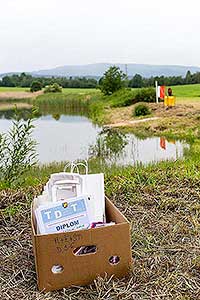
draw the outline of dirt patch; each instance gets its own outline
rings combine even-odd
[[[43,91],[33,92],[35,93],[28,92],[24,92],[18,91],[14,92],[10,91],[12,92],[0,92],[0,100],[15,99],[20,99],[35,98],[43,93]]]
[[[150,103],[149,106],[152,111],[154,115],[161,117],[181,116],[188,116],[188,115],[200,113],[200,101],[199,103],[187,104],[178,104],[174,107],[170,108],[167,109],[163,104],[159,103],[160,104]]]
[[[157,103],[146,103],[144,104],[148,105],[152,112],[151,116],[147,117],[143,117],[142,119],[147,119],[144,121],[154,121],[155,117],[164,119],[165,118],[174,118],[197,117],[200,113],[200,100],[199,102],[190,104],[178,104],[174,107],[169,109],[166,109],[166,107],[164,107],[163,103],[155,104]],[[123,126],[127,126],[127,124],[133,126],[140,122],[134,122],[137,120],[141,120],[141,118],[134,118],[133,113],[135,105],[132,105],[128,107],[109,109],[106,112],[106,123],[109,124],[108,126],[112,125],[112,127],[116,127],[118,126],[113,124],[119,124],[119,127]]]

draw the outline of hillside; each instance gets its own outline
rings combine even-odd
[[[127,65],[123,64],[114,64],[120,67],[125,73],[127,67],[127,73],[129,77],[133,76],[137,73],[141,74],[143,77],[160,76],[162,75],[167,76],[185,76],[187,71],[189,70],[193,73],[200,72],[200,67],[194,66],[170,65],[158,65],[138,64],[134,64],[132,63]],[[81,77],[92,77],[97,78],[101,77],[106,70],[113,64],[109,63],[96,63],[98,64],[78,65],[67,65],[45,70],[41,70],[30,72],[33,76],[60,76],[71,77],[69,76],[76,77],[74,76]],[[2,77],[6,74],[1,74],[0,77]]]
[[[115,64],[118,66],[125,72],[126,67],[127,65],[127,72],[128,76],[132,76],[139,72],[143,77],[160,76],[162,75],[167,76],[184,76],[189,69],[192,73],[200,71],[200,67],[190,66],[162,65],[158,65],[136,64],[127,64],[125,67],[125,64]],[[42,70],[31,73],[37,75],[66,76],[84,76],[101,77],[106,70],[113,64],[107,63],[97,63],[99,64],[77,65],[68,65],[55,68],[46,70]]]

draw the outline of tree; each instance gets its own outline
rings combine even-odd
[[[31,92],[35,92],[41,90],[42,88],[42,84],[38,81],[33,81],[31,85],[30,90]]]
[[[13,83],[11,76],[10,78],[10,76],[6,76],[2,78],[1,86],[8,87],[15,87],[14,81]]]
[[[143,87],[143,79],[141,75],[139,74],[135,74],[135,75],[132,79],[131,81],[130,79],[130,87],[137,88],[139,88]]]
[[[104,74],[104,75],[100,82],[99,81],[101,91],[106,95],[110,95],[114,93],[116,91],[121,89],[124,85],[124,81],[126,77],[126,75],[121,71],[119,67],[113,66],[111,66]]]
[[[192,75],[190,71],[188,69],[185,79],[185,84],[191,84],[192,82]]]

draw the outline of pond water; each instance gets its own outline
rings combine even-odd
[[[162,137],[157,137],[142,139],[137,137],[133,134],[124,134],[117,130],[104,129],[101,127],[92,123],[86,116],[74,114],[50,114],[46,111],[40,112],[40,116],[34,122],[35,128],[33,134],[34,139],[38,142],[37,151],[39,155],[39,162],[46,163],[64,161],[70,161],[80,159],[87,159],[91,157],[99,157],[103,159],[108,163],[115,163],[119,165],[123,165],[141,163],[146,163],[164,160],[175,160],[180,157],[184,157],[184,149],[190,147],[182,141],[168,140]],[[0,115],[0,132],[6,132],[12,125],[13,111],[8,111],[4,110]],[[27,114],[27,110],[21,110],[24,119]]]

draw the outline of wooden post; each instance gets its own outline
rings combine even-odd
[[[158,105],[158,83],[159,82],[155,81],[156,91],[156,102]]]

